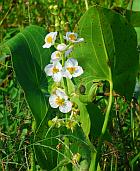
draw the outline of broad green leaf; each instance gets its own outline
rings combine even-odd
[[[99,137],[101,134],[101,132],[104,120],[104,117],[103,112],[102,114],[100,110],[97,106],[97,105],[90,103],[87,105],[87,109],[90,116],[91,124],[91,129],[90,131],[91,137],[94,137],[94,139],[99,138]]]
[[[44,29],[37,26],[30,26],[25,29],[21,32],[17,34],[14,38],[10,39],[7,43],[11,51],[12,59],[15,72],[18,80],[24,91],[29,105],[35,118],[37,126],[38,126],[46,114],[47,112],[48,104],[47,99],[45,95],[42,91],[42,89],[46,89],[47,91],[48,82],[45,75],[44,70],[45,65],[49,63],[49,58],[51,54],[51,50],[41,48],[44,43],[44,37],[46,33]]]
[[[86,40],[84,42],[77,45],[74,50],[73,55],[78,59],[79,63],[84,69],[84,73],[77,81],[80,85],[82,84],[86,86],[91,82],[97,80],[106,80],[113,82],[115,91],[120,94],[127,97],[129,99],[131,98],[134,88],[136,75],[138,67],[138,58],[137,45],[136,34],[134,28],[130,25],[128,23],[121,15],[108,9],[103,8],[98,6],[95,6],[90,8],[83,16],[80,20],[78,26],[77,26],[80,37],[82,37]]]
[[[94,141],[99,138],[101,134],[104,121],[104,117],[105,117],[101,110],[102,109],[99,109],[97,105],[93,103],[88,103],[86,107],[87,107],[87,110],[89,114],[91,123],[90,134],[90,136]],[[108,132],[108,128],[105,133],[104,138],[106,141],[110,141],[111,143],[111,137]]]
[[[44,71],[44,67],[49,63],[51,54],[53,49],[43,49],[42,46],[44,43],[44,38],[47,32],[43,28],[36,26],[29,26],[19,33],[13,38],[7,42],[7,44],[11,51],[12,59],[14,68],[17,78],[25,93],[26,98],[36,122],[36,130],[34,131],[35,135],[34,140],[35,145],[34,146],[36,157],[39,163],[42,168],[47,170],[52,168],[56,166],[56,162],[57,154],[55,150],[54,151],[50,149],[51,146],[56,147],[57,142],[54,138],[53,143],[51,139],[47,140],[46,138],[49,138],[57,134],[55,132],[50,131],[46,137],[46,133],[48,129],[47,123],[50,116],[50,109],[48,113],[48,99],[46,95],[48,88],[48,81]]]

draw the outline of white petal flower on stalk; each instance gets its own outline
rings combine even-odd
[[[77,77],[81,75],[82,73],[83,75],[83,70],[81,66],[78,66],[78,61],[77,60],[73,58],[69,58],[65,63],[63,70],[63,76],[71,79],[73,77]]]
[[[49,98],[49,102],[51,107],[54,108],[58,108],[59,106],[59,110],[63,113],[67,113],[70,112],[72,108],[72,104],[68,99],[68,97],[64,91],[60,89],[57,89],[54,95],[53,93]]]
[[[62,64],[61,66],[60,62],[55,62],[52,64],[48,64],[45,68],[44,70],[45,72],[48,76],[52,76],[53,80],[56,82],[60,82],[62,78]]]
[[[64,35],[64,39],[66,39],[66,40],[71,42],[74,43],[78,43],[84,41],[84,38],[77,38],[78,36],[78,34],[73,32],[68,32],[67,32],[65,37]]]
[[[61,60],[62,54],[60,51],[56,51],[52,53],[51,58],[51,62],[56,62],[60,60]]]
[[[65,51],[67,47],[67,45],[63,43],[59,44],[58,44],[56,49],[59,51]]]
[[[58,32],[50,32],[50,33],[46,35],[45,40],[45,45],[44,43],[43,48],[49,48],[53,45],[54,45],[56,39],[57,33]]]

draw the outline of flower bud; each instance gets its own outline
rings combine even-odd
[[[51,120],[48,121],[48,126],[50,127],[54,125],[53,121]]]
[[[55,10],[59,9],[58,8],[58,5],[54,5],[53,8]]]
[[[52,4],[51,6],[50,4],[49,9],[52,10],[53,8]]]
[[[56,21],[55,26],[55,27],[59,27],[60,26],[58,21],[57,23]]]
[[[77,164],[80,160],[81,156],[79,153],[75,153],[77,154],[74,154],[72,158],[73,164]]]
[[[63,19],[60,24],[63,25],[65,25],[65,23]]]

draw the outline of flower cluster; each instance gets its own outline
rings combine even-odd
[[[57,44],[55,43],[57,36],[58,33],[56,32],[51,32],[45,36],[45,43],[43,46],[43,48],[49,48],[54,45],[56,47],[56,51],[54,51],[51,55],[51,57],[50,64],[46,65],[44,69],[45,72],[47,76],[51,76],[55,82],[59,83],[60,82],[65,78],[72,79],[73,77],[77,77],[83,74],[83,70],[81,66],[78,65],[78,61],[74,58],[69,58],[69,55],[73,49],[74,44],[77,43],[84,41],[84,39],[82,38],[78,38],[78,37],[77,33],[71,32],[67,32],[65,37],[64,35],[64,40],[68,42],[68,46],[64,43]],[[59,110],[63,113],[67,113],[71,111],[72,109],[72,103],[69,99],[69,98],[63,89],[60,89],[59,87],[50,95],[49,100],[50,106],[53,108],[59,108]]]

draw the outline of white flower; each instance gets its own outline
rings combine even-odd
[[[65,52],[65,57],[66,57],[72,52],[73,48],[73,46],[70,46]]]
[[[63,76],[71,79],[73,77],[77,77],[81,75],[82,73],[83,75],[83,71],[82,67],[78,66],[78,61],[76,60],[77,59],[71,58],[69,59],[65,62],[65,64],[63,70]]]
[[[45,45],[44,43],[43,48],[49,48],[53,45],[54,45],[56,39],[57,33],[58,32],[50,32],[50,33],[46,35],[45,40]]]
[[[61,66],[60,62],[54,62],[53,64],[49,64],[45,67],[44,71],[45,69],[45,73],[49,76],[53,76],[52,77],[55,82],[60,82],[62,78],[62,71],[61,73],[62,69],[62,64]]]
[[[51,62],[55,62],[60,60],[62,55],[60,51],[56,51],[52,53],[51,58]]]
[[[65,51],[67,47],[67,45],[63,43],[59,44],[58,44],[56,49],[59,51]]]
[[[66,39],[66,40],[74,43],[78,43],[84,41],[84,38],[77,38],[78,36],[78,34],[73,32],[67,32],[65,37],[64,35],[64,39]]]
[[[63,113],[69,113],[67,112],[71,111],[72,107],[72,103],[68,100],[68,97],[63,90],[59,89],[57,89],[54,95],[53,93],[49,98],[49,102],[51,107],[54,108],[58,108],[59,106],[59,110]]]
[[[70,46],[70,47],[63,43],[59,44],[58,44],[56,49],[58,50],[56,51],[64,52],[65,50],[65,57],[69,55],[72,51],[73,50],[73,46]]]

